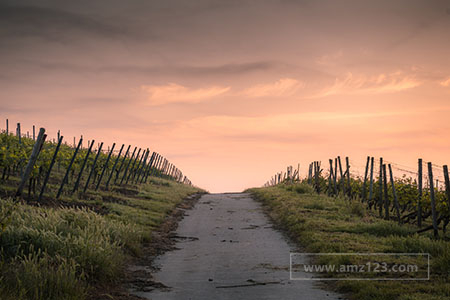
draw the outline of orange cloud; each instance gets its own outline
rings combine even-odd
[[[166,85],[145,85],[141,86],[141,90],[147,93],[147,97],[149,105],[162,105],[170,103],[199,103],[224,94],[228,92],[232,88],[228,87],[213,86],[205,88],[193,89],[174,83],[170,83]]]
[[[414,76],[406,74],[400,71],[388,74],[380,74],[376,76],[354,75],[351,73],[347,73],[344,78],[336,78],[335,82],[332,86],[325,89],[314,97],[321,97],[339,94],[367,94],[388,93],[397,92],[416,87],[422,84],[423,82],[419,80]]]
[[[438,83],[441,85],[445,87],[446,87],[450,86],[450,77],[447,78],[447,79],[440,82]]]
[[[261,97],[277,97],[290,96],[296,93],[300,89],[306,85],[304,83],[295,79],[289,78],[282,78],[277,81],[272,83],[264,84],[258,84],[250,87],[242,91],[241,95],[248,97],[254,98]]]

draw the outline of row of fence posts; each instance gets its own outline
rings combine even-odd
[[[379,216],[390,220],[390,211],[395,210],[395,218],[399,224],[413,217],[416,218],[418,227],[421,228],[418,233],[433,229],[434,237],[438,237],[439,223],[444,222],[443,228],[444,232],[449,222],[449,216],[438,216],[436,205],[435,187],[433,177],[433,165],[430,161],[427,164],[431,212],[428,214],[424,215],[422,202],[423,198],[423,160],[418,158],[418,178],[417,183],[418,189],[417,210],[407,215],[402,217],[401,212],[407,208],[401,209],[395,185],[395,180],[391,164],[384,163],[383,158],[379,158],[378,195],[374,195],[374,157],[367,157],[363,181],[361,191],[356,195],[352,189],[349,158],[345,156],[345,172],[342,166],[341,157],[339,156],[334,159],[329,159],[329,171],[326,189],[327,194],[331,196],[336,196],[342,194],[350,198],[359,196],[362,202],[367,204],[367,209],[377,209]],[[314,161],[309,166],[306,182],[314,187],[315,191],[318,193],[324,192],[320,180],[323,171],[320,161]],[[283,172],[278,173],[263,185],[266,186],[273,186],[288,180],[293,181],[300,181],[299,172],[299,167],[296,173],[297,177],[290,177],[289,167],[283,177]],[[450,187],[448,166],[444,164],[443,169],[446,197],[449,204],[450,202]],[[422,228],[423,220],[431,215],[432,219],[432,225]],[[392,191],[393,203],[390,203],[388,192],[389,185]],[[369,189],[367,194],[367,184]],[[389,170],[389,177],[387,173]]]
[[[270,186],[278,184],[285,181],[289,181],[292,182],[300,180],[300,176],[299,174],[300,168],[300,164],[298,164],[297,169],[294,169],[293,166],[288,166],[285,173],[284,171],[278,172],[268,181],[264,184],[265,187]]]
[[[153,175],[166,176],[182,184],[192,185],[192,183],[177,167],[157,152],[152,152],[148,149],[143,149],[139,148],[136,154],[137,147],[135,147],[129,160],[126,163],[131,145],[129,145],[124,155],[121,157],[125,144],[122,145],[117,156],[113,158],[113,153],[116,145],[114,142],[112,146],[109,150],[107,158],[101,170],[97,183],[93,182],[96,191],[98,190],[108,167],[110,160],[114,159],[113,167],[105,183],[104,187],[107,191],[116,171],[116,175],[113,181],[114,185],[120,185],[132,183],[137,184],[147,183],[148,177]],[[36,140],[35,133],[35,127],[33,124],[33,139],[35,141],[32,152],[24,171],[21,176],[19,186],[16,192],[16,197],[20,197],[29,178],[47,137],[44,128],[40,128],[39,133]],[[38,197],[38,202],[42,199],[63,140],[63,137],[58,129],[58,137],[57,144],[47,171]],[[62,181],[57,192],[56,199],[60,198],[64,190],[64,186],[68,183],[68,179],[73,165],[83,143],[83,137],[81,137],[75,149]],[[82,162],[81,168],[71,192],[73,195],[80,187],[81,179],[96,140],[93,140],[88,143],[88,150]],[[88,190],[99,157],[102,152],[103,142],[99,145],[87,179],[83,188],[83,195]],[[21,143],[21,130],[20,123],[17,123],[16,135]],[[6,120],[6,134],[9,134],[9,120]],[[123,170],[122,177],[119,176]]]

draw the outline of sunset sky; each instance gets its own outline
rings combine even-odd
[[[2,130],[7,117],[11,123],[21,122],[25,132],[33,125],[45,127],[52,137],[59,129],[69,142],[82,134],[86,139],[147,147],[164,155],[181,169],[195,184],[212,192],[237,191],[264,184],[273,174],[288,165],[300,163],[303,177],[309,162],[320,159],[325,163],[335,155],[349,156],[356,169],[365,164],[366,155],[382,156],[387,160],[414,167],[419,157],[437,164],[450,164],[450,1],[392,1],[337,1],[289,0],[165,1],[110,0],[44,1],[0,0],[0,118]]]

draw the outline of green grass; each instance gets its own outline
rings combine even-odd
[[[357,199],[351,200],[342,197],[334,198],[316,194],[311,187],[305,184],[280,184],[276,186],[248,190],[262,203],[275,223],[289,234],[291,238],[309,252],[331,253],[335,252],[388,253],[431,253],[431,281],[338,281],[334,286],[341,292],[349,294],[351,299],[409,299],[450,299],[450,240],[448,235],[440,240],[433,239],[430,233],[416,234],[417,227],[410,225],[399,225],[395,222],[381,219],[376,216],[376,212],[368,211]],[[321,263],[332,263],[333,256],[321,258]],[[346,257],[351,263],[353,258]]]
[[[187,196],[200,191],[196,188],[160,178],[150,178],[150,183],[139,186],[116,187],[109,191],[89,192],[81,198],[77,195],[64,197],[61,201],[66,207],[33,206],[23,203],[17,203],[5,198],[0,200],[0,299],[84,299],[92,286],[96,284],[116,282],[123,274],[126,256],[139,254],[143,241],[148,240],[153,229],[157,228],[171,211]],[[3,190],[8,189],[8,185],[3,185]],[[71,208],[71,205],[82,208]]]

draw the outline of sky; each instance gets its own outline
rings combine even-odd
[[[367,156],[383,157],[389,161],[414,167],[419,157],[440,165],[450,163],[450,2],[409,0],[353,1],[274,0],[180,1],[107,0],[51,1],[0,0],[0,119],[10,119],[10,124],[20,122],[24,132],[34,125],[46,128],[50,136],[55,136],[59,129],[69,142],[82,134],[87,139],[149,148],[162,154],[182,170],[194,184],[213,192],[239,191],[264,184],[272,175],[288,166],[300,164],[300,174],[304,176],[311,161],[319,160],[326,164],[329,158],[349,156],[353,170],[363,167]]]

